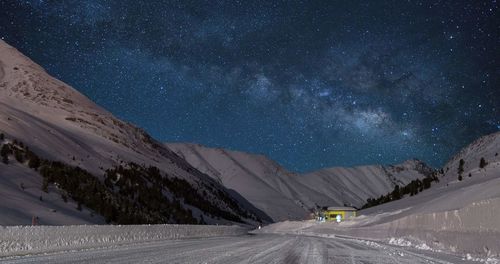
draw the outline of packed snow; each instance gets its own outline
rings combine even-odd
[[[313,264],[330,263],[382,263],[399,264],[438,263],[442,264],[459,263],[474,263],[473,261],[453,255],[423,251],[417,251],[412,249],[357,239],[333,238],[327,238],[297,235],[285,235],[260,234],[251,236],[236,236],[201,238],[194,238],[179,240],[157,240],[148,242],[130,243],[124,243],[118,246],[107,246],[81,250],[61,251],[23,256],[0,258],[1,263],[48,263],[52,264],[63,263],[181,263],[243,263],[309,263]]]

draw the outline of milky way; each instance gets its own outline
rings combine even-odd
[[[345,166],[379,163],[397,163],[410,158],[419,158],[434,166],[441,166],[455,152],[477,137],[500,130],[500,22],[497,1],[320,1],[316,2],[266,1],[137,1],[0,1],[0,37],[46,68],[48,72],[71,85],[121,118],[144,128],[159,141],[195,142],[205,145],[265,154],[292,170],[306,171],[329,166]]]

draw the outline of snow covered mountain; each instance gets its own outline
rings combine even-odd
[[[265,156],[214,148],[208,148],[200,145],[192,144],[171,143],[166,145],[189,162],[193,166],[215,179],[228,188],[238,192],[255,206],[267,214],[276,221],[288,219],[302,219],[317,206],[352,205],[360,208],[365,202],[367,198],[374,198],[391,191],[396,184],[406,184],[415,179],[424,177],[433,171],[420,161],[412,160],[396,166],[384,166],[376,165],[351,168],[336,168],[326,169],[302,175],[290,172]]]
[[[81,183],[71,185],[66,180],[74,174],[80,175],[79,180],[90,181],[103,197],[115,197],[108,202],[109,208],[100,208],[112,215],[128,212],[131,218],[126,221],[138,221],[132,207],[142,201],[147,207],[152,197],[143,197],[153,191],[154,198],[170,202],[183,217],[188,217],[192,221],[202,221],[210,223],[222,223],[239,219],[251,222],[257,219],[248,203],[240,196],[227,190],[209,177],[195,169],[165,146],[157,142],[141,129],[131,124],[118,119],[66,84],[50,76],[38,65],[0,39],[0,131],[3,135],[0,144],[5,150],[5,162],[0,163],[0,192],[2,196],[0,224],[29,224],[32,216],[39,216],[44,224],[103,223],[102,217],[89,217],[91,210],[86,205],[91,203],[92,193],[82,194],[70,193],[66,187],[80,190],[88,185]],[[179,217],[154,215],[151,210],[144,214],[150,221],[179,222]],[[42,168],[28,169],[29,157],[38,156],[42,161]],[[136,190],[125,192],[130,184],[143,185],[142,195]],[[193,189],[192,193],[181,193],[172,187]],[[47,192],[39,190],[43,180],[49,183]],[[153,190],[150,183],[154,180],[162,186]],[[61,198],[66,195],[70,197],[69,202]],[[74,209],[78,207],[83,203],[83,211]],[[127,201],[127,207],[117,201]],[[107,178],[107,186],[101,183]],[[129,170],[131,164],[138,165]],[[157,168],[159,173],[149,167]],[[42,171],[45,176],[40,178]]]
[[[297,181],[297,175],[288,171],[275,162],[261,155],[255,155],[242,152],[215,148],[209,148],[199,145],[193,144],[171,143],[166,145],[189,162],[194,167],[215,179],[226,187],[239,193],[256,207],[268,215],[275,221],[280,221],[288,219],[306,219],[310,213],[310,209],[333,202],[330,198]]]
[[[432,174],[434,170],[421,161],[417,160],[409,160],[401,164],[384,166],[380,165],[375,165],[361,166],[349,168],[345,167],[339,167],[329,168],[305,174],[298,178],[299,181],[308,186],[313,187],[317,190],[333,199],[338,205],[351,205],[359,208],[366,203],[368,198],[376,198],[393,190],[396,185],[402,186],[407,184],[416,179],[421,179]]]

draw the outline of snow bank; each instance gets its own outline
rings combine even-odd
[[[428,246],[425,242],[414,239],[412,239],[412,241],[402,238],[395,238],[393,237],[389,239],[388,244],[403,247],[407,247],[436,252],[441,252],[441,250]],[[462,260],[466,260],[475,262],[479,262],[489,264],[498,264],[500,263],[500,259],[489,256],[484,257],[486,258],[477,257],[473,257],[470,253],[466,253],[462,259]]]
[[[0,256],[5,256],[31,254],[99,247],[111,246],[121,244],[143,242],[159,240],[191,238],[195,238],[221,236],[233,236],[246,234],[248,229],[238,226],[217,226],[195,225],[133,225],[123,226],[101,225],[81,225],[79,226],[16,226],[0,227]]]
[[[489,256],[493,255],[497,256],[500,255],[500,245],[499,241],[500,235],[500,199],[496,198],[473,203],[463,208],[451,211],[437,212],[426,214],[418,214],[410,215],[380,226],[387,229],[390,236],[401,237],[413,237],[426,242],[436,245],[440,245],[451,251],[461,253],[470,253]]]
[[[435,249],[429,246],[424,242],[417,243],[401,238],[393,238],[395,237],[391,238],[390,239],[388,243],[391,245],[394,245],[406,247],[413,247],[422,250],[427,250],[440,252],[442,250]]]

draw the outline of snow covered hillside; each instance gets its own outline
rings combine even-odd
[[[406,184],[415,179],[424,177],[434,171],[420,161],[410,160],[400,165],[390,166],[382,166],[376,165],[351,168],[334,168],[322,170],[303,175],[290,172],[265,156],[214,148],[208,148],[200,145],[192,144],[170,143],[168,147],[187,160],[190,164],[218,181],[228,188],[238,192],[255,206],[269,215],[276,221],[291,219],[302,219],[317,206],[351,205],[359,207],[366,203],[366,199],[377,197],[392,190],[396,184]]]
[[[77,210],[78,206],[74,200],[69,199],[65,202],[59,190],[53,186],[50,187],[50,193],[41,192],[43,178],[35,171],[19,164],[15,164],[7,165],[0,161],[0,188],[2,203],[0,206],[0,225],[28,225],[32,224],[32,216],[39,216],[39,224],[43,225],[46,224],[61,225],[69,223],[76,224],[102,224],[106,222],[101,216],[95,215],[87,209]]]
[[[94,184],[102,184],[106,170],[114,168],[130,176],[120,183],[120,176],[107,175],[115,180],[106,187],[100,186],[103,197],[112,194],[117,197],[108,205],[112,207],[110,214],[133,210],[116,204],[119,199],[127,199],[132,205],[134,200],[141,200],[137,193],[124,193],[123,188],[130,184],[131,180],[151,182],[153,176],[148,173],[149,167],[158,168],[162,178],[173,180],[166,183],[172,186],[190,186],[194,191],[181,197],[172,190],[165,187],[155,190],[154,194],[160,194],[175,205],[180,204],[186,214],[190,212],[194,219],[208,223],[225,222],[239,218],[254,223],[257,218],[241,197],[230,192],[206,175],[195,169],[165,146],[152,139],[147,133],[131,124],[118,119],[66,84],[50,76],[38,65],[4,42],[0,40],[0,133],[4,134],[5,140],[0,141],[2,145],[22,142],[22,146],[14,144],[10,147],[27,155],[31,151],[44,161],[44,166],[50,170],[45,175],[51,186],[61,186],[61,179],[55,171],[62,171],[75,173],[99,179]],[[21,182],[29,186],[35,186],[34,172],[24,173],[28,160],[18,162],[14,157],[14,152],[7,155],[7,162],[1,168],[0,175],[1,179],[0,193],[15,192],[15,188],[8,185],[8,181],[19,186]],[[0,224],[14,224],[10,217],[25,218],[31,219],[31,215],[38,210],[40,203],[34,199],[27,199],[23,206],[13,207],[14,204],[23,203],[16,199],[16,195],[2,197]],[[79,213],[67,212],[74,209],[74,205],[63,203],[60,215],[43,219],[45,224],[75,224],[85,222],[101,223],[102,219],[83,217]],[[78,195],[69,193],[70,200],[80,200],[85,208],[92,193]],[[140,168],[126,171],[130,163],[141,164]],[[46,205],[43,210],[50,210],[54,205]],[[164,222],[179,222],[168,217]],[[65,167],[52,161],[63,162]],[[202,205],[200,199],[209,204]],[[40,196],[31,194],[32,198]],[[142,185],[151,188],[147,183]],[[82,169],[86,172],[77,171]]]
[[[431,174],[435,171],[420,160],[409,160],[401,164],[385,166],[377,165],[360,166],[351,168],[343,167],[337,167],[325,169],[313,172],[301,176],[297,179],[304,184],[319,191],[334,200],[336,204],[343,205],[351,205],[359,208],[366,203],[368,198],[376,198],[393,190],[396,185],[405,185],[416,179],[421,179]]]

